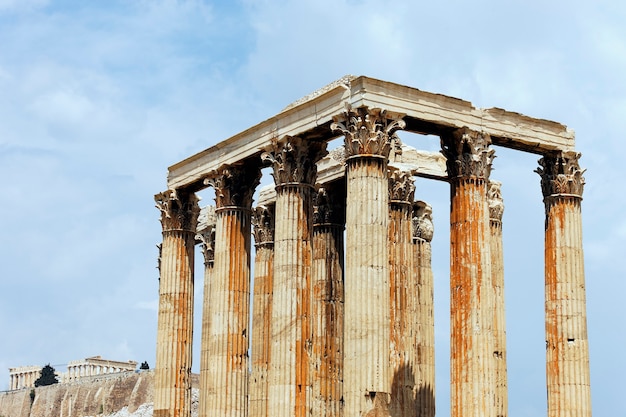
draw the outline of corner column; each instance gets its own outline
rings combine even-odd
[[[199,212],[198,199],[195,194],[174,190],[168,190],[155,196],[157,207],[160,211],[163,231],[163,240],[160,251],[159,313],[158,318],[154,397],[154,417],[189,417],[191,413],[191,385],[193,306],[193,275],[196,226]]]
[[[342,415],[343,371],[344,285],[343,287],[345,203],[345,181],[338,181],[331,184],[326,184],[318,190],[313,218],[312,309],[312,356],[311,360],[312,398],[311,415],[316,416],[338,417]]]
[[[592,415],[591,402],[589,360],[582,233],[581,203],[584,184],[583,172],[578,163],[581,153],[571,152],[564,152],[554,156],[545,156],[538,161],[541,167],[536,170],[541,176],[541,183],[546,211],[545,234],[545,287],[546,331],[546,361],[548,408],[548,417],[588,417]]]
[[[450,231],[451,341],[451,417],[496,417],[495,396],[495,374],[493,328],[493,292],[491,273],[489,214],[487,187],[494,151],[488,147],[492,142],[488,135],[462,128],[442,137],[442,150],[447,159],[447,166],[451,190]]]
[[[204,281],[202,311],[201,357],[200,358],[200,388],[198,410],[199,417],[204,417],[208,416],[208,390],[211,383],[210,356],[210,345],[211,341],[210,334],[210,304],[211,284],[214,266],[215,240],[215,228],[216,224],[215,207],[208,206],[201,210],[196,238],[201,244],[201,250],[204,260]]]
[[[411,224],[412,204],[414,199],[415,185],[410,172],[394,171],[389,174],[389,226],[388,230],[389,248],[390,318],[390,363],[391,395],[389,408],[392,416],[403,417],[414,417],[417,409],[415,394],[417,382],[416,368],[417,356],[416,336],[419,331],[416,319],[417,299],[416,274],[414,274]]]
[[[403,128],[405,124],[398,115],[393,116],[380,109],[361,107],[356,109],[348,108],[344,114],[334,118],[331,129],[344,133],[346,153],[346,250],[344,320],[344,414],[351,417],[368,415],[387,416],[391,386],[389,374],[390,317],[388,247],[389,206],[387,168],[391,139],[396,130]]]
[[[249,416],[268,417],[268,369],[270,361],[270,331],[274,254],[274,216],[275,208],[272,204],[267,206],[256,206],[253,215],[253,232],[256,251],[254,265],[253,313],[252,322],[252,342],[249,405]]]
[[[250,297],[251,223],[251,210],[253,193],[260,180],[260,166],[250,161],[239,165],[225,166],[210,174],[205,183],[214,187],[216,198],[215,253],[210,295],[209,342],[209,382],[206,395],[208,403],[207,410],[209,416],[222,416],[242,417],[247,416],[248,396],[248,348]]]
[[[431,244],[434,232],[434,226],[432,220],[432,208],[423,201],[416,201],[413,205],[412,218],[413,254],[414,274],[416,274],[417,308],[415,319],[415,343],[417,351],[415,370],[417,385],[415,389],[415,400],[417,407],[416,417],[435,417],[435,334],[434,311],[434,283],[431,262],[432,257]]]
[[[493,292],[493,309],[494,313],[493,324],[493,332],[494,342],[493,359],[495,363],[495,386],[496,394],[495,398],[496,416],[501,417],[508,417],[508,391],[507,368],[505,305],[504,290],[504,267],[502,237],[502,221],[504,206],[501,191],[501,183],[497,181],[489,181],[488,187],[488,197],[490,224],[491,269]]]
[[[272,304],[270,362],[268,388],[268,414],[274,417],[302,417],[308,414],[311,385],[309,373],[311,334],[310,312],[311,280],[312,199],[317,172],[316,162],[326,154],[326,143],[309,141],[296,137],[286,137],[279,141],[275,141],[261,156],[272,164],[274,181],[276,185],[275,232],[274,245],[275,249]]]

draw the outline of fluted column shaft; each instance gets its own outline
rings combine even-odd
[[[451,188],[450,233],[451,339],[451,416],[456,417],[495,417],[495,364],[493,360],[493,316],[490,249],[489,214],[487,195],[487,185],[493,153],[489,148],[490,138],[483,134],[460,128],[450,136],[442,137],[443,150],[447,157]]]
[[[316,176],[316,162],[325,152],[325,144],[308,142],[296,137],[287,137],[263,154],[263,158],[272,162],[276,187],[273,290],[272,303],[270,361],[268,388],[268,414],[277,417],[302,417],[308,414],[308,404],[310,397],[309,361],[311,338],[311,325],[310,321],[312,210],[313,186]]]
[[[388,193],[387,165],[392,137],[395,131],[404,127],[404,122],[397,117],[392,117],[382,110],[361,107],[356,109],[348,108],[343,115],[335,117],[331,128],[344,134],[346,151],[346,248],[344,322],[344,415],[352,417],[372,414],[383,416],[389,416],[388,406],[391,387],[389,372],[390,317],[388,247],[389,198]]]
[[[495,363],[495,387],[496,391],[495,402],[497,417],[508,417],[508,394],[506,336],[504,285],[504,267],[502,237],[502,219],[504,207],[500,190],[501,184],[496,181],[489,181],[488,198],[490,218],[490,234],[491,268],[493,292],[493,309],[494,313],[493,326],[494,347],[493,356]]]
[[[434,283],[431,262],[431,242],[434,231],[432,220],[432,208],[421,200],[413,204],[412,230],[413,236],[413,256],[414,274],[416,274],[417,310],[414,318],[415,326],[415,343],[417,350],[415,370],[417,385],[415,389],[415,399],[417,410],[416,417],[434,417],[435,413],[435,334],[434,311]]]
[[[209,415],[208,408],[209,403],[208,396],[209,389],[211,382],[210,345],[211,341],[210,330],[211,309],[210,311],[211,284],[214,266],[215,238],[215,232],[216,220],[214,206],[207,209],[207,215],[203,229],[198,231],[196,238],[201,242],[201,248],[204,259],[204,281],[202,311],[202,326],[201,347],[200,370],[200,388],[198,410],[199,417],[205,417]]]
[[[161,212],[161,221],[163,228],[163,240],[160,250],[160,263],[159,303],[154,396],[154,417],[189,417],[191,413],[191,383],[193,312],[193,273],[196,224],[199,210],[197,197],[193,194],[178,194],[171,189],[154,197]]]
[[[250,299],[251,221],[251,207],[254,190],[260,179],[260,168],[251,163],[237,166],[225,166],[210,175],[206,182],[215,188],[216,204],[215,248],[209,307],[209,382],[206,395],[207,401],[207,412],[209,416],[247,417],[248,413],[248,346]]]
[[[415,188],[411,175],[405,172],[393,171],[389,177],[389,225],[388,229],[389,249],[390,319],[390,365],[391,395],[389,408],[392,416],[403,417],[415,417],[417,405],[415,400],[417,349],[415,336],[420,331],[417,327],[416,314],[417,303],[416,280],[417,276],[414,272],[413,263],[411,222],[412,206]]]
[[[344,248],[345,198],[345,182],[340,184],[328,185],[320,189],[317,195],[314,215],[313,234],[312,289],[311,313],[312,321],[312,352],[311,364],[312,398],[311,414],[315,416],[338,417],[342,415],[343,373],[343,341],[344,293],[343,282]]]
[[[250,416],[269,417],[267,405],[268,397],[268,369],[270,361],[270,327],[272,300],[274,249],[274,205],[266,206],[260,206],[255,209],[253,219],[255,246],[256,250],[254,268],[253,312],[252,325],[252,342],[249,405]]]
[[[545,298],[546,320],[546,362],[548,405],[548,417],[588,417],[592,415],[591,402],[584,269],[582,238],[581,202],[584,183],[583,172],[578,165],[579,153],[567,152],[555,157],[544,157],[539,161],[543,169],[537,170],[542,176],[542,188],[546,210],[545,237]]]

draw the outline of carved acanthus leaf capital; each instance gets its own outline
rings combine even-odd
[[[169,190],[155,195],[156,207],[161,211],[161,220],[163,231],[180,230],[194,232],[196,231],[197,221],[200,210],[198,203],[200,199],[193,193],[186,193],[175,190]]]
[[[209,185],[213,187],[215,191],[215,199],[217,208],[230,207],[240,207],[250,209],[252,205],[253,194],[260,181],[261,175],[260,166],[254,163],[248,162],[238,165],[226,165],[210,173],[204,181],[204,185]]]
[[[333,117],[333,122],[330,129],[334,131],[339,131],[344,134],[347,157],[359,155],[376,155],[388,158],[390,153],[392,138],[396,131],[405,127],[405,122],[399,117],[393,117],[384,110],[376,108],[370,109],[364,106],[353,110],[348,104],[346,110],[341,116]]]
[[[447,164],[448,174],[450,178],[472,177],[485,179],[489,178],[495,151],[490,148],[491,143],[491,139],[489,135],[483,132],[473,131],[466,127],[454,130],[452,134],[441,136],[442,152],[447,159]]]
[[[547,197],[555,195],[569,195],[582,196],[585,182],[583,175],[586,170],[580,168],[578,161],[582,153],[571,151],[569,152],[564,152],[556,156],[544,156],[537,162],[542,166],[535,170],[541,177],[541,184],[543,196]]]
[[[389,198],[390,202],[401,202],[412,203],[414,199],[415,186],[412,174],[406,171],[395,170],[389,173]]]
[[[200,214],[198,222],[198,230],[195,237],[196,241],[201,244],[201,250],[204,257],[205,265],[206,265],[214,261],[215,243],[216,215],[214,206],[207,206],[202,208]]]
[[[253,232],[254,240],[256,245],[271,243],[274,241],[275,225],[275,207],[273,204],[266,206],[258,206],[254,209],[252,219]]]
[[[503,199],[501,193],[501,182],[491,180],[489,183],[488,194],[487,192],[490,219],[493,220],[502,221],[503,214],[504,210],[504,206]]]
[[[287,136],[280,140],[273,139],[271,145],[262,153],[261,158],[264,162],[269,162],[272,164],[274,180],[276,185],[291,183],[298,183],[314,185],[317,174],[317,167],[316,163],[327,154],[326,149],[326,142],[308,141],[298,137]]]
[[[413,239],[421,239],[431,243],[434,233],[434,225],[432,219],[432,207],[423,201],[415,201],[413,205],[412,224]]]
[[[337,189],[332,187],[320,187],[315,196],[314,202],[313,219],[313,225],[331,224],[342,225],[345,223],[345,201],[343,201],[337,193]]]

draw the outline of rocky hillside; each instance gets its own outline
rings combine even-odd
[[[72,383],[59,384],[43,387],[0,393],[0,417],[85,417],[89,416],[116,417],[147,417],[153,415],[153,371],[143,371],[138,373],[134,372],[88,377]],[[192,415],[197,416],[197,404],[198,394],[197,375],[192,380],[194,387],[192,391],[193,396]]]

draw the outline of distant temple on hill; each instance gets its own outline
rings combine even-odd
[[[62,373],[57,372],[57,376],[60,383],[68,383],[82,378],[123,372],[134,371],[137,366],[137,361],[129,361],[126,362],[104,359],[100,356],[95,356],[87,358],[71,361],[67,364],[67,371]],[[21,367],[9,368],[10,383],[9,384],[9,390],[17,390],[25,388],[34,388],[35,382],[41,375],[42,366],[23,366]]]

